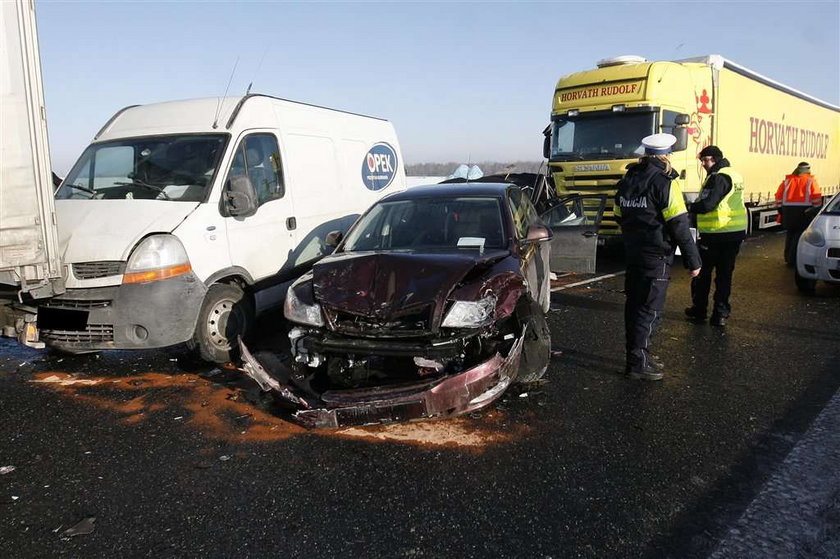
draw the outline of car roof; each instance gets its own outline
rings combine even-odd
[[[384,201],[390,201],[409,200],[417,198],[430,197],[486,196],[502,197],[508,188],[514,185],[503,183],[484,183],[474,182],[472,183],[442,184],[419,185],[390,195],[382,199]]]

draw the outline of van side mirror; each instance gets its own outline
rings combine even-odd
[[[676,141],[672,149],[674,151],[682,151],[687,149],[688,141],[688,134],[686,126],[678,126],[673,129],[674,136],[676,137]]]
[[[256,213],[258,207],[256,193],[248,176],[238,176],[230,179],[228,182],[225,194],[225,206],[229,215],[235,217],[247,217]]]
[[[342,241],[344,237],[341,231],[336,230],[331,232],[327,234],[325,242],[325,246],[333,248],[337,247],[340,242]]]

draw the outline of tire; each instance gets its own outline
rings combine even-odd
[[[802,277],[796,270],[795,273],[795,282],[797,287],[800,292],[808,294],[812,294],[815,292],[817,280]]]
[[[539,381],[545,374],[549,364],[551,351],[550,330],[546,318],[537,304],[530,305],[533,310],[527,321],[527,325],[518,374],[515,382],[524,384]]]
[[[202,304],[199,314],[195,332],[189,346],[194,349],[198,356],[205,361],[223,363],[230,361],[238,355],[237,338],[246,334],[254,320],[254,308],[250,297],[239,286],[224,284],[211,285]]]

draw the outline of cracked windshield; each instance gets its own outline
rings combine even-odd
[[[226,135],[177,135],[123,140],[91,145],[63,182],[56,194],[56,199],[153,199],[175,201],[200,202],[204,200],[212,183],[226,139]]]

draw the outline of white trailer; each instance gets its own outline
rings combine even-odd
[[[25,300],[30,302],[64,292],[63,269],[59,255],[45,111],[34,6],[32,0],[16,0],[0,2],[0,66],[0,333],[7,336],[19,336],[23,343],[37,346],[34,306],[20,304]]]

